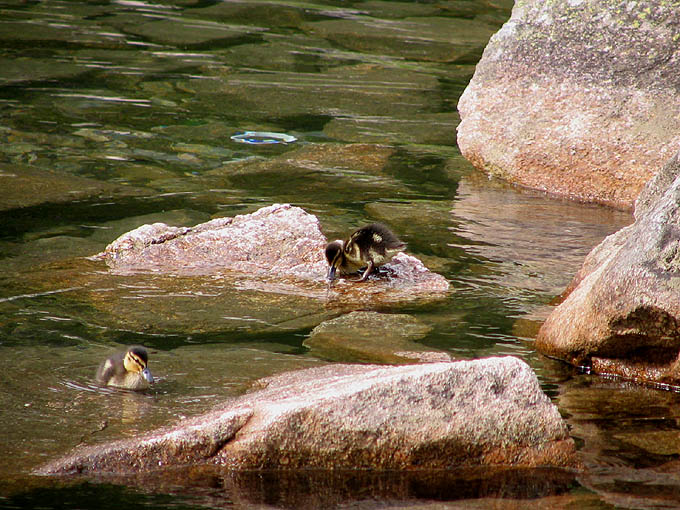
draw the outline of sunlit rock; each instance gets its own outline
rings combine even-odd
[[[147,224],[125,234],[109,245],[101,255],[112,269],[126,271],[153,270],[163,272],[185,272],[208,273],[220,270],[230,270],[257,275],[278,275],[311,279],[324,274],[326,263],[323,253],[326,242],[317,219],[297,207],[276,204],[261,209],[251,214],[220,218],[192,227],[170,227],[162,223]]]
[[[118,473],[147,471],[161,467],[202,463],[213,463],[235,469],[364,468],[397,469],[426,469],[481,465],[541,466],[576,466],[575,446],[557,409],[541,390],[537,378],[527,364],[512,356],[452,363],[430,363],[391,367],[363,365],[334,365],[284,374],[260,381],[264,389],[244,396],[222,408],[139,438],[78,449],[68,456],[45,465],[39,470],[40,474],[113,472]]]
[[[680,243],[680,153],[671,159],[644,190],[637,204],[634,223],[607,238],[589,254],[570,287],[571,293],[552,313],[539,332],[535,346],[544,353],[581,365],[590,365],[595,372],[620,375],[635,380],[680,384],[680,366],[678,362],[680,350]]]
[[[385,267],[382,275],[372,277],[367,284],[342,278],[331,287],[327,287],[325,277],[328,267],[324,252],[327,241],[321,230],[317,218],[298,207],[276,204],[250,214],[215,219],[193,227],[170,227],[162,223],[147,224],[121,236],[98,255],[114,272],[125,273],[144,271],[189,275],[212,274],[229,271],[258,278],[241,284],[244,289],[300,294],[316,294],[320,299],[361,301],[372,300],[388,302],[410,299],[419,295],[446,292],[450,284],[442,276],[431,272],[415,257],[402,253],[397,256]]]
[[[680,48],[677,43],[680,12],[675,4],[645,0],[633,3],[621,0],[593,1],[560,0],[552,2],[529,0],[515,3],[511,18],[490,41],[471,81],[457,104],[462,120],[458,128],[458,144],[462,152],[476,167],[520,185],[546,191],[577,200],[601,203],[629,210],[643,186],[675,151],[680,141],[680,76],[677,72]]]

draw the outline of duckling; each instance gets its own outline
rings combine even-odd
[[[118,353],[106,359],[99,367],[96,374],[96,380],[102,385],[122,388],[132,390],[140,390],[148,388],[150,383],[153,383],[153,377],[147,366],[148,362],[148,354],[145,348],[140,346],[131,346],[124,352]]]
[[[330,282],[334,279],[338,269],[341,274],[347,275],[365,268],[360,281],[365,281],[372,272],[379,267],[390,262],[395,255],[406,248],[406,244],[399,240],[385,225],[378,223],[373,223],[360,228],[351,234],[346,241],[335,241],[328,244],[325,250],[325,255],[330,266],[327,277]]]

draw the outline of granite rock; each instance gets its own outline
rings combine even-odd
[[[670,159],[659,174],[649,183],[637,204],[634,223],[609,236],[589,254],[568,290],[568,296],[551,314],[540,330],[536,342],[537,348],[544,353],[576,364],[589,366],[597,373],[617,374],[629,379],[666,384],[680,384],[680,365],[678,361],[680,350],[680,211],[680,152]]]
[[[559,0],[552,2],[524,0],[516,2],[511,18],[491,39],[471,81],[457,104],[462,118],[458,130],[458,144],[464,156],[480,169],[517,184],[581,201],[595,202],[629,210],[643,186],[675,151],[680,140],[680,75],[676,72],[680,59],[680,12],[675,4],[648,0],[629,2],[621,0]]]
[[[575,446],[557,409],[542,391],[535,375],[527,364],[513,356],[470,361],[419,364],[390,367],[363,365],[333,365],[286,373],[259,381],[263,389],[243,396],[221,408],[142,437],[76,449],[72,454],[49,463],[38,470],[39,474],[83,474],[144,472],[161,467],[210,463],[237,470],[322,468],[331,469],[429,469],[481,465],[542,466],[576,467]]]
[[[123,235],[109,245],[96,258],[103,259],[114,272],[121,274],[148,271],[164,274],[209,275],[228,271],[250,277],[249,281],[240,285],[245,289],[274,292],[284,292],[311,295],[338,303],[345,301],[359,302],[368,301],[392,302],[432,295],[440,295],[448,291],[450,283],[443,277],[428,270],[416,257],[401,253],[385,266],[384,274],[373,276],[366,282],[360,283],[343,278],[328,289],[325,277],[328,267],[324,252],[327,241],[321,230],[318,219],[300,208],[285,204],[274,204],[249,214],[215,219],[192,227],[173,227],[160,223],[144,225]]]

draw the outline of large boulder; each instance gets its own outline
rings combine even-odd
[[[462,119],[458,129],[458,144],[464,156],[480,169],[520,185],[583,201],[591,201],[629,210],[643,186],[675,151],[680,141],[680,45],[680,11],[675,4],[648,0],[630,2],[626,0],[526,0],[516,2],[510,20],[491,39],[471,81],[457,105]]]
[[[215,219],[192,227],[174,227],[161,223],[144,225],[119,237],[94,258],[103,259],[115,273],[126,274],[143,271],[164,274],[197,275],[214,275],[226,271],[251,279],[241,287],[253,290],[314,296],[327,300],[362,302],[392,302],[445,293],[449,290],[449,282],[440,275],[429,271],[418,258],[400,252],[386,267],[385,274],[361,283],[341,279],[329,289],[325,278],[328,268],[324,253],[327,240],[321,231],[318,219],[300,208],[285,204],[275,204],[248,214]]]
[[[633,224],[608,237],[589,254],[568,290],[568,296],[551,314],[540,330],[536,342],[537,348],[544,353],[580,365],[590,366],[595,372],[621,375],[631,379],[661,383],[680,384],[680,239],[680,153],[677,153],[646,187],[638,200]]]
[[[108,444],[84,447],[39,469],[39,474],[92,473],[127,473],[147,471],[169,466],[211,463],[234,469],[364,468],[385,469],[433,469],[475,465],[550,466],[577,466],[574,443],[557,409],[542,391],[535,375],[528,365],[517,358],[504,357],[472,361],[433,363],[388,367],[365,365],[334,365],[283,374],[262,381],[264,389],[245,395],[223,408],[139,438],[127,439]]]

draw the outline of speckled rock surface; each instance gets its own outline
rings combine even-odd
[[[544,466],[577,466],[574,443],[557,409],[542,391],[535,375],[527,364],[512,356],[451,363],[429,363],[392,367],[379,367],[368,365],[334,365],[287,373],[262,380],[263,389],[243,396],[225,407],[140,438],[82,448],[39,469],[38,474],[99,473],[132,473],[173,465],[212,463],[234,469],[368,468],[381,469],[426,469],[481,465]]]
[[[630,209],[643,186],[675,151],[680,141],[680,77],[677,71],[680,60],[680,10],[675,2],[604,0],[560,0],[553,2],[517,0],[509,21],[491,39],[470,83],[459,101],[461,120],[458,130],[458,144],[464,156],[480,169],[520,185],[575,199]]]
[[[569,288],[570,294],[552,313],[542,327],[537,338],[536,347],[544,353],[578,364],[591,365],[595,372],[621,375],[634,380],[674,384],[680,384],[680,365],[678,361],[680,350],[680,209],[680,153],[677,153],[645,189],[637,203],[634,223],[607,238],[589,254]]]
[[[359,302],[368,301],[392,302],[448,292],[449,284],[445,278],[428,270],[419,259],[402,252],[385,266],[383,274],[370,277],[367,282],[359,283],[350,279],[341,279],[329,289],[325,278],[328,268],[324,253],[327,240],[321,231],[318,219],[300,208],[285,204],[274,204],[249,214],[216,219],[191,227],[171,227],[161,223],[142,226],[121,236],[95,257],[104,260],[113,271],[122,274],[143,271],[177,274],[216,274],[227,271],[255,278],[241,287],[259,291],[282,292],[281,283],[285,281],[285,292],[316,296],[322,299],[341,303],[345,301]]]
[[[215,219],[192,227],[170,227],[161,223],[145,225],[125,234],[110,244],[101,255],[111,269],[122,271],[133,271],[148,270],[163,272],[191,271],[208,273],[222,269],[252,274],[283,274],[311,279],[327,270],[323,253],[326,241],[316,217],[306,213],[302,209],[285,204],[274,204],[249,214]]]

